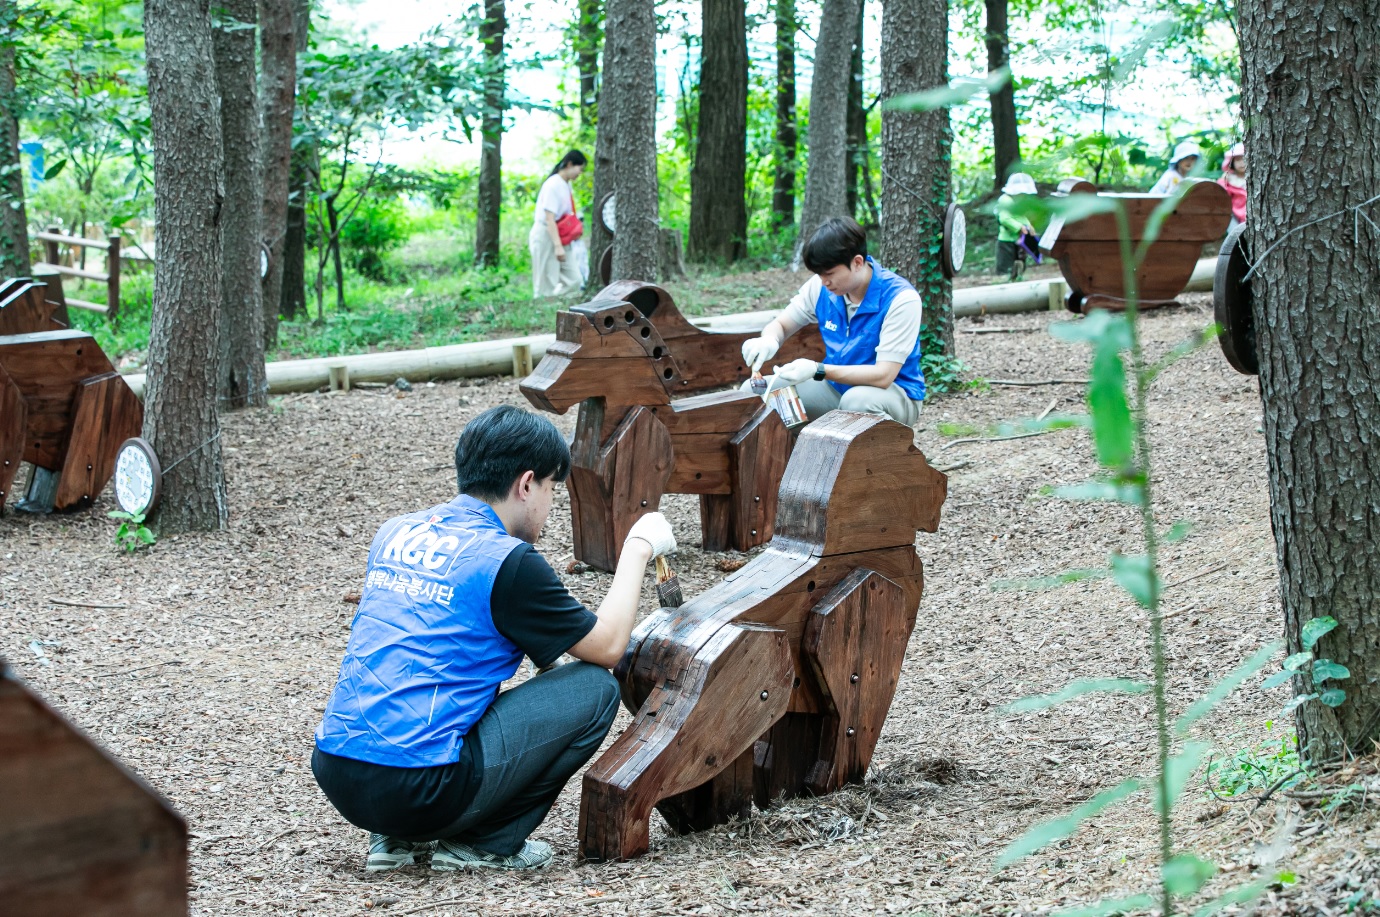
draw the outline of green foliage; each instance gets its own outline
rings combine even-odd
[[[1037,711],[1061,704],[1078,697],[1093,693],[1107,693],[1140,694],[1149,690],[1149,686],[1142,682],[1121,678],[1109,679],[1078,679],[1057,692],[1047,695],[1022,698],[1006,706],[1004,712],[1015,714]]]
[[[363,198],[352,219],[342,227],[340,237],[341,244],[352,267],[364,277],[381,282],[390,280],[385,264],[384,255],[401,247],[409,239],[411,227],[404,206],[397,196],[378,194]]]
[[[1304,778],[1298,751],[1296,734],[1292,729],[1281,736],[1269,739],[1253,747],[1239,750],[1231,758],[1209,761],[1205,771],[1205,779],[1210,791],[1220,797],[1229,798],[1255,790],[1266,790],[1277,785],[1279,789],[1288,789]]]
[[[1269,690],[1291,680],[1296,676],[1306,679],[1305,686],[1310,683],[1313,689],[1300,691],[1283,708],[1286,713],[1311,700],[1317,700],[1326,706],[1337,707],[1345,702],[1346,692],[1340,687],[1322,685],[1327,681],[1339,681],[1349,679],[1351,674],[1348,668],[1329,659],[1316,656],[1318,640],[1338,626],[1338,622],[1329,615],[1306,621],[1301,631],[1302,651],[1292,654],[1284,660],[1282,670],[1265,679],[1261,689]]]
[[[116,545],[128,553],[133,553],[139,549],[153,545],[156,541],[156,535],[145,524],[145,513],[132,514],[121,510],[107,512],[109,517],[121,521],[115,536]]]

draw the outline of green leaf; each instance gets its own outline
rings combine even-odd
[[[1322,636],[1339,626],[1337,620],[1330,616],[1323,616],[1309,620],[1303,625],[1301,636],[1301,643],[1304,649],[1311,650]]]
[[[1207,742],[1187,742],[1180,753],[1171,757],[1166,764],[1165,773],[1165,788],[1167,795],[1167,803],[1159,797],[1159,787],[1157,782],[1156,789],[1156,800],[1157,810],[1166,812],[1171,809],[1181,794],[1193,772],[1197,769],[1210,746]]]
[[[1060,499],[1080,501],[1112,501],[1138,506],[1144,505],[1144,487],[1139,484],[1120,484],[1102,481],[1091,481],[1078,484],[1042,488],[1041,494]]]
[[[1282,709],[1281,715],[1290,713],[1307,701],[1319,699],[1320,695],[1317,693],[1308,693],[1310,694],[1299,695],[1290,700]]]
[[[1146,893],[1119,899],[1107,899],[1087,905],[1083,905],[1051,912],[1051,917],[1111,917],[1129,912],[1151,908],[1155,903],[1154,898]]]
[[[1274,673],[1274,674],[1266,678],[1262,684],[1261,690],[1270,690],[1289,681],[1298,673],[1288,670]]]
[[[883,104],[884,108],[905,111],[930,111],[962,104],[978,94],[990,94],[999,90],[1009,83],[1011,76],[1009,67],[1002,67],[988,73],[984,79],[956,79],[950,84],[919,92],[904,94],[889,100]]]
[[[1109,679],[1077,679],[1058,691],[1050,694],[1026,697],[1013,702],[1003,708],[1003,712],[1009,714],[1019,714],[1048,708],[1087,694],[1096,692],[1138,694],[1146,692],[1150,688],[1147,684],[1130,679],[1118,678]]]
[[[1095,310],[1080,321],[1059,322],[1049,326],[1049,333],[1057,339],[1073,343],[1087,343],[1095,345],[1109,336],[1120,350],[1130,349],[1131,343],[1129,328],[1123,316],[1113,314],[1103,310]]]
[[[1306,651],[1292,654],[1284,661],[1283,666],[1285,670],[1296,672],[1300,672],[1313,661],[1312,653]]]
[[[1062,218],[1065,223],[1074,223],[1095,215],[1114,213],[1120,208],[1120,203],[1113,198],[1104,197],[1094,194],[1080,192],[1062,197],[1045,198],[1045,204],[1052,217]]]
[[[1115,581],[1132,596],[1142,607],[1151,608],[1156,602],[1160,589],[1159,577],[1152,569],[1147,555],[1125,555],[1116,552],[1111,558],[1111,565]]]
[[[1222,326],[1212,322],[1194,336],[1178,344],[1145,371],[1145,377],[1147,384],[1154,381],[1160,373],[1185,357],[1190,355],[1212,341],[1222,333]]]
[[[44,173],[44,181],[49,180],[54,178],[60,174],[68,164],[68,160],[62,159],[47,168]]]
[[[1183,540],[1190,534],[1193,528],[1193,523],[1186,520],[1180,520],[1172,525],[1169,531],[1164,534],[1161,540],[1168,543],[1171,543]]]
[[[136,535],[141,542],[148,545],[154,544],[156,539],[151,530],[146,527],[140,526],[136,531]]]
[[[1177,735],[1183,735],[1193,723],[1209,712],[1247,679],[1264,666],[1268,661],[1280,649],[1280,641],[1275,641],[1260,649],[1221,680],[1206,694],[1200,698],[1176,720],[1175,727]]]
[[[1109,806],[1126,798],[1143,786],[1140,779],[1130,778],[1113,788],[1096,795],[1064,816],[1036,826],[1028,831],[1005,849],[995,862],[994,868],[999,870],[1012,863],[1072,834],[1085,821]]]
[[[1004,579],[993,581],[989,586],[994,591],[1039,591],[1057,587],[1075,582],[1104,578],[1111,574],[1108,568],[1071,570],[1049,576],[1013,579]]]
[[[1172,895],[1182,897],[1196,894],[1218,870],[1213,863],[1203,860],[1191,853],[1182,853],[1172,857],[1162,866],[1162,878],[1164,885]]]
[[[1194,912],[1193,917],[1209,917],[1226,907],[1249,902],[1260,896],[1269,885],[1268,880],[1259,880],[1231,890],[1203,905]]]
[[[1340,680],[1350,678],[1351,674],[1347,667],[1328,659],[1321,659],[1313,662],[1312,673],[1312,678],[1315,684],[1327,680]]]
[[[1335,708],[1341,705],[1346,700],[1346,692],[1339,688],[1330,688],[1323,691],[1318,698],[1320,702],[1327,706]]]
[[[1120,469],[1132,463],[1134,447],[1134,428],[1125,389],[1125,369],[1116,341],[1109,335],[1098,342],[1092,363],[1087,399],[1093,422],[1093,436],[1100,465],[1112,469]]]

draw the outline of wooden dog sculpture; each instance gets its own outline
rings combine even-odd
[[[1173,304],[1188,283],[1205,243],[1221,238],[1231,219],[1230,199],[1225,190],[1211,181],[1194,181],[1162,225],[1156,241],[1150,246],[1136,276],[1141,309]],[[1120,310],[1125,308],[1126,293],[1116,215],[1103,212],[1066,225],[1052,224],[1041,238],[1041,245],[1056,258],[1070,290],[1066,303],[1069,311],[1086,313],[1096,308]],[[1133,246],[1139,245],[1152,212],[1166,199],[1158,195],[1102,192],[1098,196],[1117,199],[1126,208]],[[1060,184],[1058,194],[1098,193],[1094,184],[1070,178]]]
[[[650,810],[657,806],[675,831],[700,830],[748,812],[754,799],[763,808],[780,797],[832,791],[864,776],[893,696],[922,594],[922,566],[914,545],[916,530],[936,532],[948,479],[930,467],[906,426],[878,416],[834,411],[803,429],[781,484],[774,539],[751,563],[678,609],[662,608],[639,624],[618,670],[625,705],[636,714],[632,724],[584,776],[579,831],[581,855],[594,860],[633,858],[648,851]]]
[[[25,278],[13,278],[0,283],[0,336],[66,329],[66,312],[60,285],[56,289],[56,298],[50,298],[55,293],[48,285]]]
[[[791,451],[791,437],[776,414],[756,396],[737,390],[673,399],[742,381],[749,374],[741,359],[741,344],[755,334],[706,331],[695,327],[680,313],[665,290],[651,284],[627,281],[606,286],[595,301],[558,314],[557,339],[520,389],[535,407],[561,414],[579,403],[569,483],[576,558],[596,568],[613,571],[621,544],[634,521],[645,512],[657,509],[663,493],[700,494],[703,550],[745,550],[770,540],[776,509],[776,489]],[[823,358],[823,343],[813,324],[786,341],[775,361],[783,363],[799,357]]]

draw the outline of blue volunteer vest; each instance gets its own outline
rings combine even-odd
[[[914,289],[908,281],[893,272],[881,267],[869,256],[866,261],[872,268],[873,274],[863,300],[850,321],[845,298],[822,287],[814,310],[826,350],[825,362],[834,365],[871,365],[877,363],[877,352],[882,326],[894,299],[901,292]],[[921,346],[918,336],[909,354],[894,381],[912,401],[923,401],[926,389],[920,361]],[[831,385],[842,395],[852,386],[830,381]]]
[[[450,503],[392,519],[382,527],[371,544],[365,582],[339,678],[314,738],[323,752],[371,763],[412,768],[456,763],[466,734],[497,696],[499,685],[515,673],[524,654],[494,627],[489,599],[502,562],[522,541],[507,534],[492,507],[463,493]]]

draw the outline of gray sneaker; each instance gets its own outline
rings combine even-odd
[[[441,871],[458,870],[472,867],[517,870],[540,869],[549,864],[553,857],[553,850],[550,844],[537,840],[526,840],[521,850],[510,856],[501,856],[483,851],[459,842],[443,839],[438,841],[431,860],[431,869]]]
[[[410,842],[385,835],[375,833],[370,836],[369,852],[366,862],[366,871],[378,872],[416,864],[418,854],[424,853],[429,844],[422,842]]]

